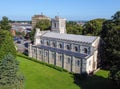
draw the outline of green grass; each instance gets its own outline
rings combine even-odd
[[[70,74],[66,72],[61,72],[49,67],[26,59],[21,57],[17,57],[18,61],[19,59],[20,65],[20,70],[25,77],[25,89],[114,89],[111,86],[111,82],[107,79],[109,71],[101,70],[100,70],[93,76],[85,78],[82,78],[77,75],[78,76]]]
[[[74,82],[73,75],[65,72],[61,72],[54,69],[38,63],[25,59],[26,58],[17,57],[17,58],[20,62],[20,70],[25,77],[25,89],[79,89],[79,85],[78,87]]]

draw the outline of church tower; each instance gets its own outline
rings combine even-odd
[[[39,45],[40,43],[40,39],[41,33],[39,28],[36,28],[36,30],[34,38],[34,45]]]
[[[66,33],[66,19],[58,17],[59,16],[55,16],[55,18],[51,20],[51,26],[52,24],[51,29],[52,32],[62,33]]]

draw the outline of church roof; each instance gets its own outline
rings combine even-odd
[[[89,36],[81,35],[67,34],[61,34],[63,33],[59,34],[61,33],[50,32],[46,32],[46,33],[42,35],[42,37],[46,37],[60,39],[67,40],[76,41],[88,43],[93,43],[97,38],[97,36]]]

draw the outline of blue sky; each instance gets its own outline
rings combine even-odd
[[[110,19],[111,17],[115,12],[120,10],[120,0],[0,0],[0,18],[1,20],[2,16],[7,16],[9,19],[14,20],[31,20],[31,17],[36,14],[41,14],[41,12],[49,17],[53,18],[55,15],[59,15],[60,16],[68,19],[69,20],[89,20],[97,18],[105,18]]]

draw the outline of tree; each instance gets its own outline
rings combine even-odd
[[[20,88],[24,86],[19,86],[20,83],[21,85],[21,81],[23,84],[24,77],[22,77],[18,76],[18,71],[19,67],[18,69],[19,62],[15,59],[16,58],[9,53],[6,55],[5,56],[1,61],[0,64],[0,88],[5,89],[3,88],[8,89],[21,89],[23,88]]]
[[[67,28],[67,33],[70,34],[80,34],[78,35],[82,34],[82,26],[77,24],[77,23],[73,21],[69,21],[68,23],[67,21],[66,30]]]
[[[28,38],[29,36],[33,44],[34,41],[35,29],[34,29],[29,33],[25,35],[28,35]]]
[[[112,66],[112,68],[110,70],[109,78],[113,81],[115,85],[119,86],[120,89],[120,66],[116,65],[114,66]]]
[[[120,57],[119,54],[120,56],[120,45],[119,47],[120,43],[120,37],[119,39],[120,35],[120,25],[118,25],[118,22],[116,25],[116,21],[110,20],[108,20],[103,23],[103,28],[101,32],[101,38],[104,40],[105,44],[104,48],[105,50],[104,49],[105,53],[106,58],[105,56],[106,62],[108,62],[108,64],[109,64],[111,65],[109,66],[114,65],[119,61]]]
[[[5,16],[1,18],[3,19],[0,21],[0,29],[5,30],[10,30],[11,28],[11,24],[10,26],[9,21],[7,17]]]
[[[35,28],[40,28],[43,32],[45,30],[49,30],[50,28],[50,21],[45,19],[43,20],[39,20],[36,24]]]
[[[102,19],[98,18],[100,19],[96,19],[88,21],[83,27],[83,29],[82,34],[85,35],[91,35],[96,36],[100,35],[100,31],[102,30],[102,25],[105,20],[106,19]]]
[[[27,39],[29,36],[32,42],[34,41],[35,30],[36,28],[40,28],[41,31],[50,30],[50,25],[51,25],[49,20],[44,19],[42,20],[38,20],[35,26],[31,32],[26,35]]]
[[[118,11],[112,16],[113,20],[120,20],[120,11]]]
[[[103,24],[103,28],[101,32],[101,37],[104,41],[105,42],[104,51],[105,55],[104,55],[105,57],[104,58],[107,65],[112,66],[110,69],[110,71],[109,78],[114,81],[115,85],[116,83],[117,85],[120,89],[120,18],[119,20],[120,16],[120,15],[116,15],[118,14],[118,11],[115,15],[114,13],[113,19],[105,21]]]
[[[0,60],[2,60],[4,56],[8,54],[9,53],[10,53],[14,56],[16,57],[16,51],[15,46],[13,40],[13,38],[9,31],[1,30],[0,31]]]

